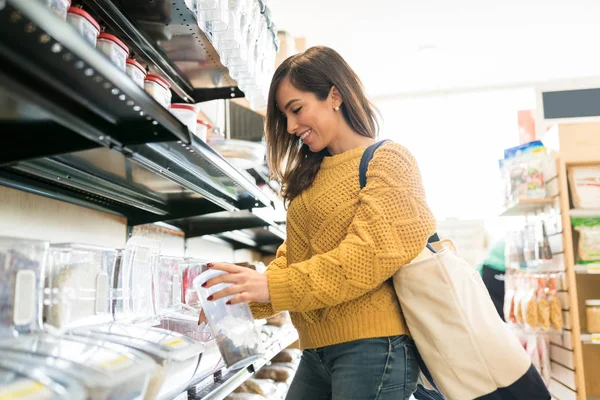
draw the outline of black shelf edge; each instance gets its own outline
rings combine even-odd
[[[153,99],[124,73],[114,66],[103,54],[88,43],[69,25],[40,2],[32,1],[6,0],[5,6],[0,12],[0,61],[3,65],[3,69],[11,72],[11,77],[18,79],[35,93],[42,92],[45,98],[56,103],[70,102],[70,110],[73,115],[90,114],[89,120],[92,125],[107,125],[100,136],[110,136],[124,144],[173,140],[181,140],[186,143],[190,143],[190,134],[182,123]],[[131,132],[133,120],[137,129]]]
[[[276,225],[273,221],[257,215],[254,211],[244,210],[230,212],[221,212],[189,217],[166,221],[169,224],[177,227],[186,233],[186,237],[190,238],[239,230],[258,228],[262,228]]]
[[[204,102],[212,100],[223,99],[242,98],[246,95],[239,88],[231,86],[232,87],[198,89],[195,89],[193,93],[193,99],[197,102]]]

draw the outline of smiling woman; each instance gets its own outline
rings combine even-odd
[[[269,94],[266,126],[267,156],[271,171],[282,184],[284,197],[288,203],[311,185],[325,156],[341,153],[362,144],[371,144],[378,132],[378,124],[374,107],[365,95],[361,81],[351,68],[337,52],[327,47],[313,47],[302,53],[286,59],[276,71],[272,81]]]

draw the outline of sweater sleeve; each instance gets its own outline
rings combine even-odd
[[[367,174],[367,185],[360,191],[358,208],[344,238],[337,247],[325,253],[316,255],[305,261],[293,264],[284,269],[274,268],[267,270],[272,307],[276,313],[285,310],[303,312],[337,305],[357,298],[373,290],[387,280],[402,266],[414,259],[425,248],[428,238],[436,231],[436,222],[426,203],[422,180],[416,161],[406,149],[396,144],[382,146],[371,160]]]
[[[250,306],[254,319],[262,319],[269,318],[279,313],[274,311],[271,303],[267,302],[260,303],[256,302],[251,302]],[[271,262],[267,268],[267,272],[275,270],[280,270],[287,267],[287,262],[286,243],[284,242],[279,248],[276,253],[276,258]]]

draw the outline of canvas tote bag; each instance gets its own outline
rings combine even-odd
[[[420,367],[430,384],[448,400],[497,399],[548,400],[550,395],[542,379],[519,341],[500,317],[478,272],[459,256],[451,241],[445,240],[430,244],[410,263],[401,267],[393,277],[393,283],[408,327],[420,355]],[[366,150],[361,161],[360,179],[361,188],[365,186],[368,163],[375,151],[384,142],[379,142]]]

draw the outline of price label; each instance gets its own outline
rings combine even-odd
[[[600,344],[600,334],[592,334],[591,337],[591,342],[594,344]]]

